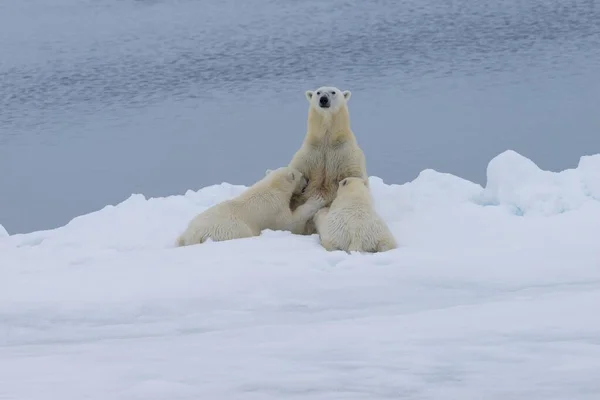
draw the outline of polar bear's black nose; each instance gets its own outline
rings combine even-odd
[[[328,105],[329,101],[328,97],[324,96],[322,96],[319,101],[319,102],[321,106],[325,106]]]

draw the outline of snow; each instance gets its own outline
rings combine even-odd
[[[377,177],[370,177],[377,208],[399,240],[400,249],[381,254],[328,253],[319,246],[317,236],[295,236],[285,232],[265,231],[260,237],[174,249],[174,239],[194,215],[213,204],[241,193],[245,186],[223,183],[172,197],[147,199],[137,193],[121,203],[77,218],[59,229],[0,237],[0,399],[48,399],[50,394],[59,399],[393,399],[597,399],[600,392],[600,321],[597,317],[600,293],[600,154],[582,157],[577,168],[560,172],[541,171],[533,162],[510,150],[490,161],[486,188],[449,174],[426,170],[404,185],[387,184]]]
[[[541,170],[530,160],[513,151],[507,151],[490,162],[487,171],[488,184],[482,195],[482,200],[494,204],[505,206],[520,214],[533,214],[552,215],[579,208],[589,200],[590,196],[599,201],[600,197],[600,157],[582,157],[577,169],[572,169],[556,173]]]

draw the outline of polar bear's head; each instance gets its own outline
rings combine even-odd
[[[368,186],[369,188],[368,182],[364,179],[357,177],[347,177],[339,182],[338,187],[338,195],[342,195],[346,193],[359,193],[364,191],[368,191]]]
[[[302,194],[308,185],[308,181],[301,172],[294,168],[288,166],[284,167],[281,167],[275,170],[267,169],[265,174],[272,186],[276,186],[286,192],[297,194]]]
[[[305,95],[311,106],[313,108],[319,112],[325,114],[329,113],[334,114],[347,104],[351,96],[351,92],[347,90],[343,91],[335,87],[327,86],[323,86],[313,91],[311,90],[306,91]]]

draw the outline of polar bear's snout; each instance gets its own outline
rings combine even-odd
[[[319,105],[323,108],[329,108],[330,106],[330,100],[328,95],[324,93],[325,94],[322,94],[319,100]]]
[[[308,183],[309,183],[307,178],[303,176],[300,188],[301,186],[301,193],[305,193],[306,188],[308,187]]]

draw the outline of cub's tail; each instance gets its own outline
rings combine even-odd
[[[382,240],[378,243],[376,251],[379,252],[385,252],[391,250],[396,249],[398,246],[395,240],[390,238],[387,239],[383,240]]]
[[[363,240],[358,235],[354,235],[354,237],[352,238],[347,250],[348,253],[353,251],[358,252],[363,252],[364,250]]]
[[[179,236],[176,241],[175,244],[176,247],[181,247],[196,244],[201,244],[205,242],[207,240],[207,236],[203,235],[201,237],[192,239],[187,237],[188,236],[184,233]]]
[[[176,247],[181,247],[185,246],[185,239],[183,235],[182,235],[178,237],[175,244]]]

